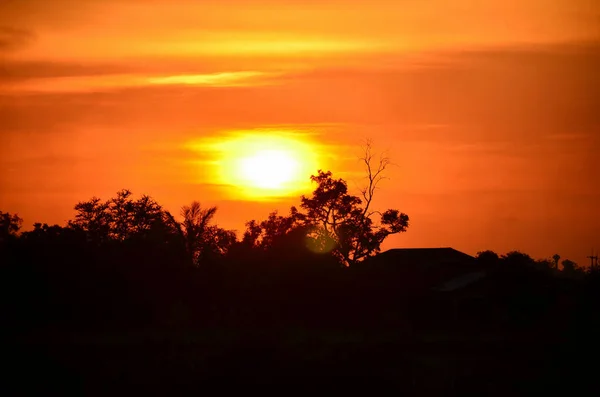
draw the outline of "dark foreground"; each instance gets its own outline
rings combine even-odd
[[[390,269],[369,264],[365,267],[323,269],[318,262],[308,260],[275,268],[270,261],[253,264],[246,259],[209,268],[176,268],[169,262],[125,261],[109,258],[84,263],[41,259],[27,261],[17,260],[1,268],[0,296],[2,369],[0,395],[73,395],[96,396],[173,395],[211,393],[266,393],[289,394],[300,391],[315,394],[396,391],[416,395],[524,396],[550,394],[597,395],[600,324],[600,273],[569,274],[538,266],[519,253],[490,264],[478,259],[460,272],[484,272],[486,276],[452,289],[439,290],[440,280],[453,276],[445,265],[432,272],[417,272],[395,262]]]
[[[537,335],[522,332],[490,334],[404,334],[393,330],[307,329],[262,329],[238,328],[177,331],[159,330],[131,330],[120,332],[67,332],[38,331],[11,337],[4,349],[3,395],[175,395],[208,392],[263,392],[292,393],[300,390],[318,394],[332,391],[348,393],[354,391],[379,392],[384,390],[408,392],[420,395],[472,395],[509,396],[564,392],[574,395],[592,395],[599,391],[596,385],[598,348],[596,344],[597,336],[584,329],[573,329],[560,335],[551,331]]]
[[[600,333],[600,270],[588,271],[567,260],[535,260],[519,251],[500,256],[487,250],[475,258],[452,249],[392,249],[374,256],[386,235],[406,230],[408,217],[392,209],[382,214],[381,225],[374,229],[359,198],[348,194],[345,182],[322,173],[314,179],[319,185],[311,198],[302,197],[302,214],[294,208],[287,217],[272,213],[265,222],[250,222],[241,242],[234,233],[209,224],[217,208],[202,209],[197,202],[183,208],[183,224],[147,196],[132,201],[129,190],[106,202],[96,198],[75,205],[76,217],[65,226],[35,224],[32,231],[18,233],[22,221],[18,216],[0,212],[0,396],[24,395],[59,396],[171,395],[217,393],[337,394],[378,393],[383,390],[437,396],[599,395],[597,378],[598,340]],[[331,214],[337,235],[332,241],[327,226]],[[349,252],[370,256],[368,260],[349,260]]]

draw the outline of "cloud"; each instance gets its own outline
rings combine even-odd
[[[35,36],[31,31],[23,29],[6,26],[0,26],[0,53],[5,52],[14,51],[26,46],[34,40]]]
[[[266,77],[275,77],[275,75],[256,71],[243,71],[239,72],[226,72],[206,74],[186,75],[178,75],[159,77],[151,77],[146,79],[146,82],[151,85],[171,85],[225,87],[262,85],[266,83]]]
[[[143,2],[135,0],[88,0],[75,2],[71,0],[5,0],[0,3],[0,18],[21,26],[35,28],[43,42],[38,49],[47,56],[115,57],[148,54],[163,56],[174,53],[231,54],[286,54],[302,52],[307,54],[336,52],[349,53],[369,51],[380,45],[398,51],[429,48],[460,47],[476,44],[498,44],[512,42],[553,42],[598,37],[597,27],[599,12],[591,0],[554,0],[551,5],[542,0],[522,2],[514,4],[499,0],[485,2],[433,0],[427,2],[375,0],[369,2],[332,0],[319,2],[259,0],[224,0],[217,2],[202,2],[191,0],[155,0]]]
[[[100,74],[92,75],[42,77],[7,81],[4,86],[4,91],[10,93],[68,93],[91,92],[103,92],[121,89],[158,86],[223,87],[237,87],[260,86],[275,83],[277,74],[257,71],[243,71],[197,74],[161,75],[125,74],[112,74],[106,70],[101,70]],[[85,72],[85,68],[74,72]]]
[[[600,116],[596,110],[600,98],[600,44],[572,43],[559,46],[524,46],[437,53],[425,67],[408,67],[400,62],[406,58],[373,60],[364,64],[281,74],[275,71],[240,70],[226,73],[205,69],[195,73],[195,65],[156,66],[151,72],[126,63],[114,67],[114,73],[103,75],[99,65],[57,66],[54,75],[98,73],[89,79],[84,76],[33,79],[19,82],[11,92],[0,98],[3,129],[52,128],[65,123],[73,127],[90,123],[108,128],[124,125],[159,129],[167,119],[172,128],[184,130],[214,127],[221,128],[279,124],[336,123],[344,125],[345,132],[364,136],[392,136],[398,140],[436,141],[441,142],[534,141],[547,135],[573,132],[591,134],[599,128]],[[19,94],[18,87],[28,90]]]
[[[134,69],[131,65],[120,63],[61,62],[45,61],[29,61],[13,59],[5,59],[0,70],[0,83],[13,83],[36,79],[58,78],[69,77],[104,76],[109,75],[131,73]]]

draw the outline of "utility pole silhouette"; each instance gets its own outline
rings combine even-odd
[[[598,265],[598,254],[594,255],[594,251],[592,249],[592,254],[589,256],[586,257],[590,259],[590,269],[594,270]]]

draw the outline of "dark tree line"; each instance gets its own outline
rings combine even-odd
[[[409,216],[393,208],[379,213],[372,208],[373,195],[388,163],[384,157],[373,168],[370,152],[366,151],[367,185],[358,196],[350,193],[346,182],[323,170],[311,177],[316,189],[286,214],[272,213],[265,220],[250,220],[239,238],[234,231],[221,228],[215,222],[217,209],[194,202],[183,207],[176,217],[147,195],[136,198],[126,189],[106,201],[95,197],[76,204],[74,217],[64,226],[35,223],[33,230],[20,232],[23,222],[17,215],[0,212],[0,314],[5,338],[74,333],[110,333],[150,329],[184,332],[213,330],[218,335],[236,330],[233,342],[194,343],[181,339],[165,345],[135,341],[125,347],[117,344],[58,344],[56,356],[71,366],[63,381],[72,384],[73,375],[105,382],[116,362],[132,362],[125,372],[135,373],[149,385],[164,376],[195,386],[200,376],[224,371],[229,374],[250,373],[261,376],[286,372],[279,367],[282,359],[294,374],[325,374],[329,376],[366,375],[385,378],[391,368],[403,368],[388,379],[413,385],[446,385],[445,371],[424,369],[417,347],[431,354],[454,352],[453,390],[493,387],[508,393],[525,372],[532,380],[561,368],[561,374],[579,374],[586,370],[580,366],[559,367],[574,358],[568,351],[590,350],[600,328],[598,313],[600,275],[559,257],[538,261],[519,251],[500,255],[488,250],[477,254],[473,270],[483,271],[489,276],[475,286],[451,292],[434,292],[426,277],[374,267],[371,260],[387,236],[408,230]],[[360,330],[365,335],[385,335],[383,341],[338,346],[337,342],[297,346],[285,339],[277,339],[282,330]],[[432,348],[422,340],[431,335],[464,339],[500,333],[505,340],[499,345],[447,345]],[[28,372],[44,354],[16,352]],[[565,349],[546,350],[545,340],[570,340]],[[159,361],[175,355],[177,360],[159,367],[147,358]],[[50,368],[41,366],[38,373],[51,373],[51,379],[61,379]],[[279,352],[274,364],[265,356],[270,350]],[[310,357],[324,353],[329,352],[316,361]],[[471,358],[463,359],[467,347]],[[84,364],[94,369],[78,370]],[[540,386],[531,380],[526,385]]]
[[[31,313],[45,313],[37,320],[51,323],[58,314],[71,321],[86,318],[92,323],[106,316],[117,316],[105,321],[170,321],[175,307],[186,306],[185,322],[231,315],[237,321],[246,316],[258,315],[261,305],[278,312],[280,320],[286,316],[284,306],[297,307],[313,301],[318,308],[306,309],[314,317],[319,313],[332,321],[340,315],[348,320],[361,311],[365,315],[371,310],[364,302],[369,302],[381,308],[398,302],[384,297],[392,291],[412,290],[411,280],[388,279],[364,272],[368,259],[379,252],[381,244],[389,235],[407,231],[409,216],[393,208],[379,213],[370,207],[377,187],[388,162],[382,158],[376,167],[372,167],[372,157],[369,148],[366,153],[367,187],[361,191],[362,197],[350,194],[346,181],[334,178],[331,172],[320,171],[311,177],[316,187],[310,196],[302,196],[298,207],[293,206],[285,216],[274,211],[264,221],[250,220],[239,240],[234,231],[224,229],[214,224],[217,207],[202,207],[198,201],[182,207],[179,220],[147,194],[136,199],[128,189],[120,191],[107,201],[96,197],[76,204],[74,218],[64,226],[35,223],[33,230],[20,232],[23,221],[15,214],[0,213],[0,243],[6,312],[18,318],[36,319]],[[525,271],[582,280],[585,272],[570,260],[563,260],[560,272],[557,255],[551,260],[535,260],[523,253],[513,252],[500,256],[490,251],[478,253],[477,262],[482,269],[522,277]],[[351,303],[359,294],[365,294],[360,302]]]
[[[26,240],[36,236],[69,233],[85,236],[86,242],[94,246],[133,242],[144,242],[184,249],[188,264],[198,266],[226,256],[229,251],[245,247],[264,250],[272,248],[280,239],[289,234],[304,234],[306,248],[319,253],[332,255],[343,265],[351,265],[379,252],[381,243],[391,234],[407,231],[408,216],[396,210],[388,210],[381,214],[379,225],[373,221],[374,212],[369,212],[370,198],[365,206],[359,197],[349,194],[346,181],[339,179],[334,179],[331,172],[319,171],[318,175],[310,177],[317,186],[310,197],[301,196],[300,210],[293,206],[286,217],[273,211],[265,221],[250,220],[241,240],[237,240],[235,231],[223,229],[212,223],[218,207],[203,208],[197,200],[181,208],[181,222],[148,195],[134,199],[130,190],[121,190],[111,199],[104,201],[96,197],[75,205],[75,217],[64,226],[35,223],[33,231],[18,234],[23,222],[17,215],[1,212],[2,241],[20,238]]]
[[[15,214],[0,213],[0,247],[2,258],[3,281],[7,283],[4,293],[11,297],[22,295],[27,288],[33,289],[22,302],[27,310],[44,312],[50,317],[59,312],[66,318],[102,318],[98,311],[105,310],[124,320],[138,316],[140,321],[152,321],[150,317],[165,317],[161,310],[171,310],[171,305],[197,299],[204,294],[206,300],[228,299],[258,285],[268,285],[267,289],[251,293],[268,294],[288,283],[293,290],[299,277],[315,277],[354,265],[379,252],[381,244],[389,234],[404,232],[408,226],[408,216],[394,209],[379,213],[370,209],[373,196],[387,164],[386,160],[381,160],[376,170],[371,169],[372,157],[369,145],[364,158],[367,171],[368,187],[362,192],[363,198],[350,194],[346,181],[334,178],[331,172],[320,171],[311,178],[316,187],[310,196],[302,196],[299,207],[292,207],[287,215],[272,213],[264,221],[250,220],[239,240],[235,231],[223,229],[214,223],[217,207],[204,207],[197,201],[182,207],[177,218],[148,195],[135,198],[130,190],[121,190],[108,200],[95,197],[75,204],[75,215],[65,226],[36,223],[33,230],[21,232],[22,220]],[[11,313],[18,318],[28,317],[18,306],[8,303]],[[194,302],[206,310],[216,305]],[[143,309],[130,316],[133,305]]]

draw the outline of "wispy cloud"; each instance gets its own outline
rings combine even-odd
[[[31,31],[23,29],[10,27],[6,26],[0,26],[0,52],[10,51],[18,49],[30,43],[34,39],[34,35]]]
[[[76,76],[45,78],[36,78],[23,81],[16,81],[5,84],[4,89],[11,92],[38,92],[42,93],[107,91],[115,89],[154,86],[188,86],[211,87],[232,87],[261,86],[275,83],[275,78],[280,74],[255,71],[240,71],[236,72],[228,72],[197,74],[190,74],[151,76],[142,76],[134,74],[101,75],[91,76]]]
[[[269,77],[276,77],[275,73],[267,73],[255,71],[242,71],[240,72],[227,72],[207,74],[177,75],[162,77],[153,77],[146,79],[147,83],[154,85],[193,85],[223,87],[240,86],[262,85],[266,84]]]

